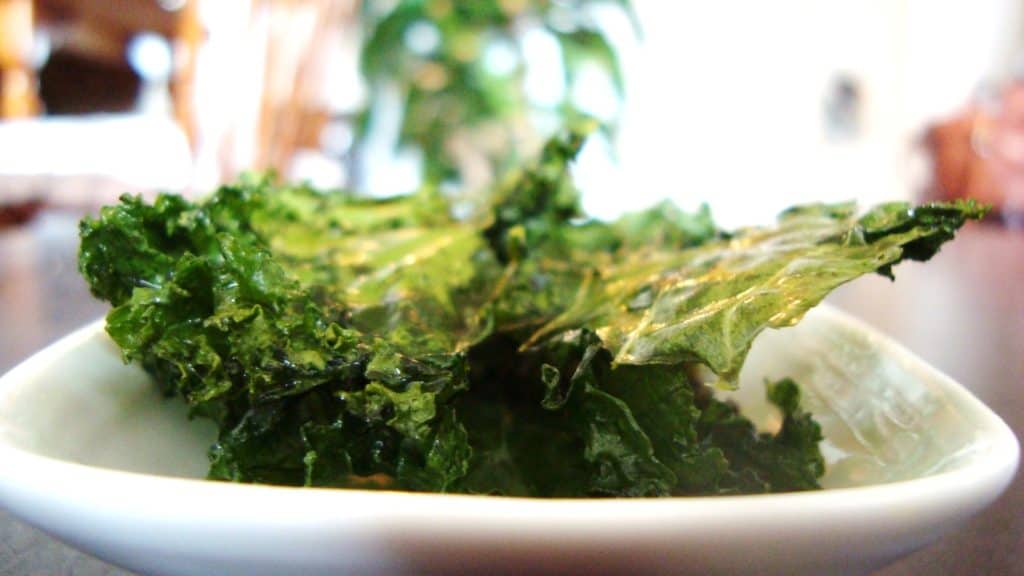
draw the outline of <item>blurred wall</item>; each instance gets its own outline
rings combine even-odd
[[[865,203],[913,196],[928,171],[916,142],[925,124],[959,109],[981,85],[1013,74],[1022,55],[1022,3],[1017,0],[863,0],[856,2],[837,0],[724,0],[713,4],[634,0],[643,30],[643,41],[623,47],[629,90],[619,147],[620,167],[608,167],[594,157],[584,159],[583,177],[588,209],[605,216],[620,211],[625,196],[632,208],[669,196],[686,205],[708,200],[726,225],[764,220],[792,202],[858,199]]]

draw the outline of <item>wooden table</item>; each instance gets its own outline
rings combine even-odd
[[[968,229],[928,265],[905,264],[896,269],[897,283],[878,277],[862,279],[841,289],[830,300],[892,336],[972,390],[1013,428],[1020,439],[1024,434],[1024,233],[978,224]],[[24,227],[0,232],[0,370],[6,370],[23,358],[77,326],[104,314],[105,306],[91,299],[75,268],[77,215],[48,212]],[[883,576],[951,574],[1024,575],[1024,481],[1019,473],[1009,491],[993,506],[939,542],[879,572]],[[0,511],[0,574],[66,574],[89,576],[126,573],[70,549]]]

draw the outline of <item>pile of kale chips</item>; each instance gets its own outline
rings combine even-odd
[[[790,326],[834,288],[867,272],[887,274],[902,259],[926,260],[968,219],[982,217],[984,209],[972,203],[879,206],[858,217],[853,205],[808,205],[783,212],[775,228],[722,232],[704,210],[691,216],[667,204],[608,223],[584,219],[568,169],[584,138],[573,131],[548,142],[538,159],[502,180],[476,214],[456,220],[445,197],[431,190],[387,200],[273,185],[267,179],[244,179],[195,204],[175,195],[161,195],[150,205],[130,195],[81,224],[80,268],[95,295],[112,303],[106,329],[128,360],[140,363],[168,395],[182,396],[195,416],[214,420],[220,436],[210,450],[210,478],[244,482],[554,497],[720,494],[814,489],[824,470],[820,428],[800,406],[799,388],[789,379],[767,385],[767,395],[785,417],[777,433],[759,432],[733,405],[717,400],[697,374],[715,374],[718,386],[734,384],[752,341],[765,328]]]

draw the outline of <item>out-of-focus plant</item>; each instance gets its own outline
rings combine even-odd
[[[598,11],[610,9],[633,20],[628,0],[364,0],[361,18],[363,38],[360,67],[368,89],[367,105],[357,121],[357,151],[363,146],[395,94],[399,95],[401,120],[397,146],[414,146],[422,154],[424,182],[434,184],[465,180],[466,155],[483,159],[492,173],[519,159],[547,134],[584,116],[575,95],[585,67],[602,74],[621,102],[623,83],[618,56],[597,18]],[[529,94],[525,84],[528,67],[535,65],[525,55],[529,34],[555,40],[560,51],[564,88],[560,103],[537,103]],[[604,128],[612,131],[617,113],[602,119]]]

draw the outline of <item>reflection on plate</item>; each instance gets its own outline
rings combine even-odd
[[[776,495],[626,500],[541,500],[239,485],[202,481],[214,429],[204,422],[186,422],[182,404],[161,397],[139,368],[125,365],[97,322],[35,355],[0,379],[0,503],[27,521],[103,559],[148,574],[259,574],[533,572],[572,573],[864,573],[936,539],[997,498],[1017,470],[1018,444],[1010,429],[967,391],[893,343],[834,310],[822,306],[794,328],[766,333],[756,342],[735,398],[761,426],[771,427],[776,416],[764,402],[761,381],[792,376],[805,387],[807,406],[823,424],[828,469],[821,492]]]

